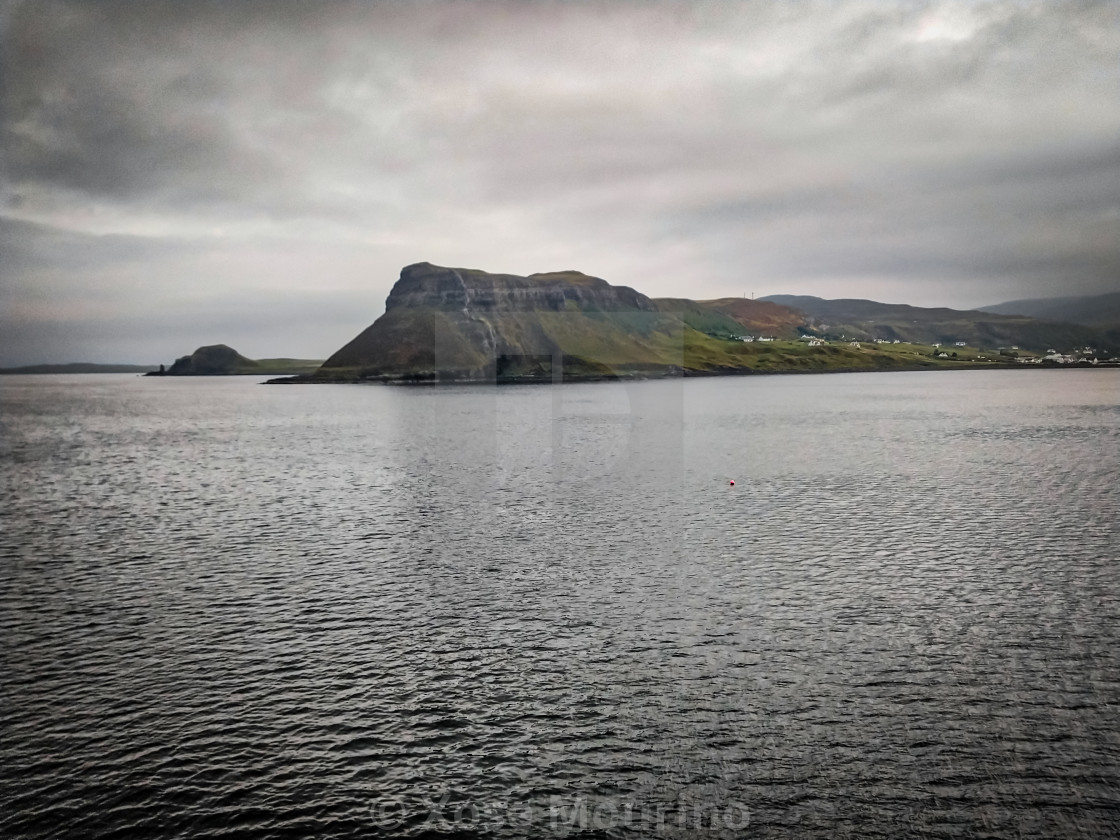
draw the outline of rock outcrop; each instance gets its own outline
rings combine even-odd
[[[320,378],[401,380],[505,380],[609,376],[623,372],[666,373],[680,370],[682,321],[664,313],[644,294],[574,271],[534,274],[527,277],[421,263],[404,267],[386,302],[386,314],[328,359],[316,376]]]
[[[254,361],[242,356],[235,349],[223,344],[199,347],[191,354],[177,359],[166,372],[168,376],[185,375],[194,376],[229,375],[243,372],[256,366]]]
[[[658,309],[649,298],[628,287],[614,286],[602,279],[574,271],[531,274],[527,277],[459,268],[446,268],[424,262],[404,267],[386,302],[386,312],[399,307],[414,308],[432,308],[454,311],[466,309],[482,312],[517,311],[568,311],[573,309],[585,311],[633,310],[653,312]]]

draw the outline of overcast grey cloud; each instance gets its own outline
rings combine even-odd
[[[519,273],[575,268],[654,295],[705,297],[786,292],[965,307],[1016,298],[1114,291],[1120,284],[1120,5],[1114,2],[470,2],[360,3],[36,2],[0,5],[0,364],[75,360],[166,361],[203,343],[225,341],[250,356],[326,356],[377,316],[401,266],[421,260]]]

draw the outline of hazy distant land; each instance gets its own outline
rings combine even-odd
[[[107,364],[75,362],[59,364],[40,364],[16,367],[0,368],[0,374],[52,374],[125,373],[146,373],[158,369],[158,365]]]
[[[1120,291],[1099,295],[1027,299],[1011,301],[981,308],[982,312],[1028,316],[1049,321],[1058,321],[1105,329],[1114,343],[1120,344]]]

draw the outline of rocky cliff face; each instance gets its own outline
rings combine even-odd
[[[326,361],[319,375],[364,379],[493,379],[549,376],[557,359],[575,374],[589,374],[622,366],[673,367],[674,357],[679,364],[681,321],[664,313],[645,295],[575,271],[535,274],[525,277],[421,263],[404,267],[387,300],[385,314]]]
[[[619,310],[657,311],[651,299],[627,287],[612,286],[604,280],[575,271],[533,274],[527,277],[503,274],[492,274],[478,270],[441,267],[425,262],[404,267],[386,302],[386,312],[398,308],[429,308],[453,311],[467,310],[481,312],[522,311]]]

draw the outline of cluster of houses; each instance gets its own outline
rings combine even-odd
[[[817,347],[826,345],[829,342],[820,337],[808,334],[800,335],[798,340],[807,342],[808,347]],[[747,342],[771,342],[777,339],[773,337],[731,336],[732,339]],[[901,340],[874,339],[874,344],[899,344]],[[853,340],[846,342],[851,346],[855,348],[860,348],[862,344],[858,341]]]
[[[1034,357],[1021,357],[1015,360],[1022,364],[1041,364],[1045,362],[1060,364],[1098,364],[1097,351],[1090,347],[1085,347],[1068,354],[1061,354],[1050,348],[1045,355]],[[758,342],[773,342],[778,340],[772,336],[731,335],[731,339],[749,343]],[[807,342],[808,347],[819,347],[830,343],[817,336],[805,334],[798,339]],[[944,346],[942,342],[932,343],[937,358],[951,358],[948,352],[938,350]],[[875,338],[871,340],[877,345],[903,343],[898,339]],[[853,348],[861,349],[861,342],[856,340],[846,342]],[[953,347],[963,348],[969,345],[964,341],[957,341],[952,343]],[[1009,348],[999,347],[999,352],[1008,349],[1015,351],[1021,349],[1016,344]],[[977,360],[986,360],[989,356],[977,355]]]
[[[1100,363],[1099,359],[1095,357],[1075,356],[1068,354],[1062,354],[1052,353],[1042,357],[1020,358],[1016,360],[1019,364],[1030,364],[1039,365],[1045,362],[1060,364],[1087,364],[1096,365]]]
[[[1046,355],[1028,360],[1020,360],[1021,362],[1039,364],[1046,362],[1061,364],[1099,364],[1100,361],[1094,348],[1084,347],[1067,354],[1062,354],[1053,349],[1048,349]]]
[[[748,343],[759,342],[773,342],[779,339],[772,336],[749,336],[731,335],[730,339]],[[809,347],[821,346],[827,343],[825,340],[811,335],[801,335],[799,340],[807,341]]]

